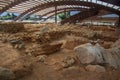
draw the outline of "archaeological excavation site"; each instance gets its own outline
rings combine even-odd
[[[0,0],[0,80],[120,80],[120,0]]]

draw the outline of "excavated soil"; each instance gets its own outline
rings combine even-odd
[[[23,41],[25,42],[25,49],[20,50],[18,49],[13,48],[9,42],[4,43],[0,40],[0,66],[3,67],[11,69],[15,74],[16,75],[16,79],[14,80],[120,80],[120,68],[116,69],[112,68],[107,65],[101,65],[105,67],[106,71],[100,73],[88,71],[85,69],[86,65],[81,64],[77,59],[73,50],[74,48],[75,47],[82,44],[87,43],[91,40],[99,39],[105,43],[100,43],[103,47],[107,49],[112,48],[114,43],[119,39],[119,35],[116,33],[114,28],[105,26],[97,26],[85,27],[87,26],[82,27],[78,25],[70,25],[58,26],[54,24],[36,24],[38,25],[25,24],[25,31],[20,32],[16,33],[6,33],[4,34],[9,34],[13,37],[15,38],[19,38]],[[62,62],[68,56],[73,58],[75,60],[74,63],[66,67],[64,67]],[[44,55],[47,57],[38,58],[38,57]],[[59,43],[63,45],[59,49],[60,45],[57,44]],[[41,47],[41,46],[45,46],[45,49]],[[95,37],[94,34],[98,34]],[[12,37],[8,37],[8,39],[10,38]],[[49,48],[52,47],[54,48]],[[43,52],[42,54],[40,53]]]

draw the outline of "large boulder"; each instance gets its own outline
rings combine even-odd
[[[0,67],[0,80],[11,80],[15,79],[15,74],[13,73],[14,72],[9,69]]]
[[[81,63],[86,64],[96,64],[101,63],[99,64],[106,63],[107,62],[106,57],[107,57],[106,54],[106,50],[98,44],[94,45],[90,44],[92,43],[89,43],[85,44],[75,47],[74,50],[76,53],[77,58],[79,59]]]
[[[107,64],[111,67],[116,68],[120,68],[120,48],[118,47],[107,49],[105,49],[98,44],[98,43],[94,45],[90,43],[86,43],[88,44],[84,44],[76,47],[74,50],[76,52],[76,56],[81,63],[84,64]]]

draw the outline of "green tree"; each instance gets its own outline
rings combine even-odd
[[[12,17],[9,12],[8,14],[7,12],[6,16],[3,17],[6,19],[11,19]]]
[[[6,15],[5,16],[1,16],[2,21],[3,20],[7,20],[12,18],[11,17],[10,13],[6,13]]]
[[[62,13],[57,16],[62,20],[63,20],[70,17],[70,12],[64,12],[66,13]]]

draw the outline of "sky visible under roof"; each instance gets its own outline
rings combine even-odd
[[[115,14],[109,14],[111,15],[106,15],[102,17],[119,17]],[[120,1],[120,0],[109,0],[109,2],[115,3],[115,4]],[[77,11],[73,11],[72,10],[71,15],[73,15],[77,13],[79,12]],[[3,12],[5,13],[1,14],[1,16],[5,16],[7,13],[8,12]],[[100,5],[101,2],[102,1],[106,1],[104,0],[98,1],[97,0],[97,4],[98,2]],[[21,14],[17,13],[13,13],[18,16]],[[96,0],[92,0],[92,3],[93,2],[96,3],[96,2]],[[85,0],[83,1],[87,1],[87,0]],[[91,0],[88,0],[89,1],[91,1]],[[109,6],[111,6],[110,4]],[[104,5],[105,5],[105,4],[104,3]],[[11,14],[11,13],[10,12],[10,14]]]

